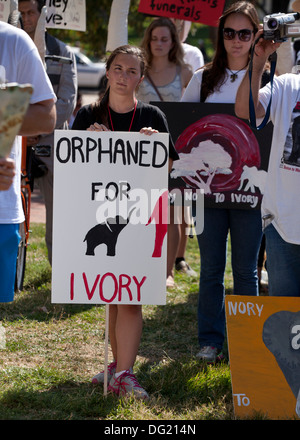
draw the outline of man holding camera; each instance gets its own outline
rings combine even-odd
[[[269,39],[264,30],[259,30],[256,37],[264,37],[259,39],[255,47],[253,57],[251,87],[256,118],[264,118],[271,97],[270,118],[274,125],[267,180],[262,205],[262,212],[263,226],[266,238],[267,266],[269,281],[269,294],[279,296],[300,296],[300,175],[300,159],[295,159],[291,162],[290,157],[299,136],[294,131],[298,132],[296,121],[300,114],[300,75],[289,73],[274,78],[273,88],[269,82],[263,89],[259,88],[261,78],[265,64],[271,54],[277,50],[280,45],[280,40]],[[249,75],[246,74],[237,92],[235,110],[238,117],[249,119],[249,102],[250,86]],[[292,6],[294,11],[300,13],[300,0],[296,0]]]

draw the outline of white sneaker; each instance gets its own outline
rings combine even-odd
[[[224,359],[222,352],[220,352],[220,350],[212,346],[205,346],[200,349],[199,353],[197,353],[196,357],[200,360],[204,360],[208,362],[212,362],[213,363],[218,362]]]
[[[175,265],[176,272],[177,271],[184,273],[189,276],[194,277],[198,276],[197,275],[197,274],[189,265],[185,260],[181,260],[180,262]]]
[[[130,395],[132,394],[135,398],[147,400],[149,397],[148,393],[144,390],[138,382],[134,374],[130,370],[126,370],[123,374],[116,378],[114,373],[108,386],[108,390],[120,396]]]
[[[114,374],[116,370],[117,362],[113,361],[115,362],[110,363],[107,368],[107,383],[109,383]],[[104,370],[96,374],[92,379],[92,383],[97,385],[101,383],[104,384]]]

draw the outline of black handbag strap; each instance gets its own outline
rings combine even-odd
[[[147,72],[146,77],[149,81],[153,87],[160,100],[163,101],[163,99],[161,95],[153,81],[149,74]]]

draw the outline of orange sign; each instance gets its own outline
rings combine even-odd
[[[170,17],[178,19],[206,24],[212,26],[218,26],[218,21],[223,12],[225,0],[206,0],[202,1],[196,0],[140,0],[139,8],[138,11],[149,15]]]
[[[300,418],[300,298],[289,297],[247,296],[228,295],[225,300],[228,342],[234,407],[235,413],[238,417],[252,416],[256,413],[261,413],[272,419]]]

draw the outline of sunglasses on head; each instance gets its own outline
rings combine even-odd
[[[224,39],[229,40],[233,40],[237,34],[240,41],[246,42],[250,41],[253,31],[248,29],[242,29],[237,31],[231,28],[224,28],[223,31],[223,35]]]

